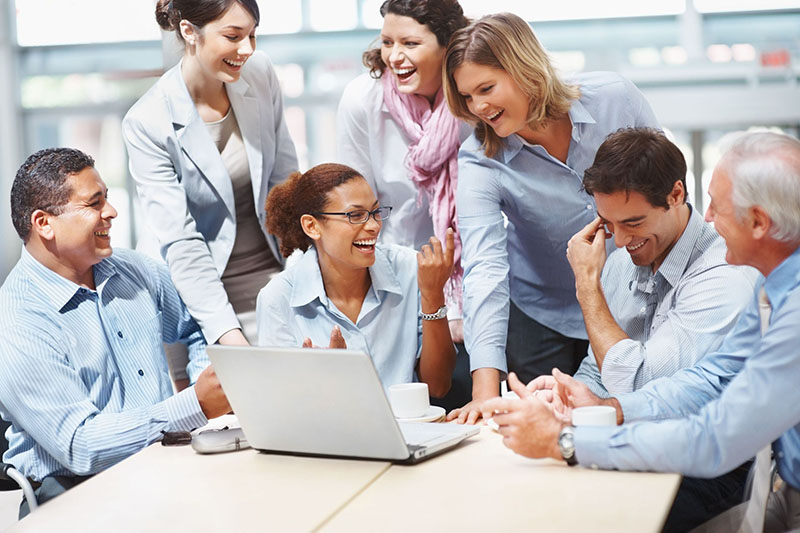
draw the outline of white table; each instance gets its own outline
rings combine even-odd
[[[152,446],[47,503],[18,524],[11,531],[165,531],[169,532],[254,531],[524,531],[659,531],[667,514],[681,478],[676,474],[624,473],[572,468],[554,460],[528,460],[503,447],[500,437],[484,426],[481,434],[461,444],[458,448],[414,466],[392,465],[388,462],[314,458],[266,454],[250,450],[214,455],[198,455],[189,447]]]

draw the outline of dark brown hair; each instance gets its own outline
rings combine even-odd
[[[632,191],[642,194],[652,206],[668,209],[667,197],[672,191],[676,181],[681,181],[686,192],[686,183],[685,179],[687,168],[683,154],[661,131],[648,128],[624,128],[610,134],[597,150],[593,165],[584,171],[583,188],[590,196],[595,193],[610,194],[621,191],[628,193]],[[687,200],[685,191],[684,202]]]
[[[285,258],[291,255],[295,249],[306,251],[313,242],[303,231],[300,220],[303,215],[326,210],[329,192],[352,179],[363,178],[356,170],[344,165],[333,163],[326,163],[315,166],[304,173],[295,172],[290,175],[287,181],[274,187],[270,192],[266,201],[267,221],[267,230],[279,239],[280,251]]]
[[[183,40],[179,27],[180,21],[185,19],[196,27],[201,28],[220,17],[235,3],[240,4],[253,18],[257,27],[260,21],[260,12],[256,0],[158,0],[155,11],[156,20],[161,28],[165,31],[175,31],[176,36],[179,40]]]
[[[420,24],[424,25],[436,36],[438,44],[442,47],[446,47],[453,33],[457,30],[466,26],[469,22],[457,0],[385,0],[381,6],[380,13],[383,18],[389,13],[397,15],[410,17]],[[363,64],[370,69],[370,73],[373,78],[379,78],[387,66],[381,58],[381,47],[368,49],[362,56]]]
[[[62,213],[72,194],[72,189],[66,178],[79,173],[88,167],[93,168],[95,163],[91,157],[77,149],[67,148],[48,148],[37,152],[29,156],[17,171],[11,190],[11,212],[13,225],[21,239],[27,242],[31,229],[31,214],[39,208],[56,216]]]

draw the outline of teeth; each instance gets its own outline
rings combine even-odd
[[[392,69],[395,74],[398,75],[404,75],[412,72],[416,70],[416,68],[410,67],[412,68]]]
[[[238,61],[240,62],[230,60],[228,59],[223,59],[223,61],[232,66],[239,67],[243,65],[244,63],[244,61]]]
[[[630,245],[625,248],[629,251],[634,251],[642,247],[647,241],[645,240],[636,245],[630,246]]]
[[[492,120],[498,116],[499,116],[502,111],[503,110],[498,110],[498,111],[491,115],[487,117],[488,120]]]
[[[105,237],[109,235],[109,231],[107,230],[105,231],[101,231],[95,232],[95,235]]]
[[[376,243],[376,239],[372,239],[370,240],[360,240],[354,241],[354,244],[357,245],[368,246],[375,245]]]

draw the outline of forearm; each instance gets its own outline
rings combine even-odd
[[[430,395],[438,398],[446,395],[450,388],[452,372],[455,366],[456,352],[451,337],[447,318],[436,320],[422,320],[422,346],[418,366],[418,376],[421,381],[428,384]],[[421,295],[421,306],[422,312],[428,314],[435,313],[444,303],[444,298],[441,292],[437,295],[431,296]]]
[[[500,371],[495,368],[484,367],[472,371],[472,383],[473,381],[472,396],[473,400],[481,400],[496,397],[500,394]]]
[[[582,310],[591,347],[599,370],[602,371],[605,357],[607,353],[615,344],[629,337],[615,321],[611,313],[602,290],[599,278],[591,280],[578,280],[577,285],[577,297]]]

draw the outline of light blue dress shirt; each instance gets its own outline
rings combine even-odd
[[[649,266],[636,266],[625,249],[618,249],[609,256],[602,274],[603,292],[614,320],[629,337],[613,345],[604,357],[601,376],[592,347],[574,377],[587,384],[592,391],[602,397],[635,391],[651,380],[671,375],[683,368],[691,366],[708,353],[717,349],[750,300],[759,273],[750,267],[728,265],[725,260],[726,248],[724,241],[708,223],[690,205],[691,213],[685,230],[655,273]]]
[[[192,386],[174,396],[162,343],[184,342],[189,346],[190,362],[187,372],[193,381],[208,364],[202,333],[179,298],[165,266],[132,251],[120,249],[93,267],[96,291],[81,287],[45,267],[23,249],[21,258],[0,289],[0,347],[0,414],[13,425],[8,431],[9,448],[2,458],[36,481],[52,475],[88,475],[102,471],[162,437],[161,431],[190,430],[207,422]]]
[[[464,332],[472,369],[491,367],[507,371],[505,353],[510,297],[523,312],[540,323],[568,337],[587,339],[580,308],[575,295],[575,280],[566,258],[567,241],[597,216],[593,198],[582,191],[583,173],[593,162],[597,149],[609,134],[623,127],[659,127],[657,120],[640,91],[629,81],[613,73],[587,73],[570,80],[580,86],[582,96],[573,102],[569,112],[572,125],[572,138],[565,164],[553,157],[540,145],[530,145],[516,135],[507,138],[501,151],[492,158],[486,156],[474,134],[464,142],[459,153],[459,180],[457,196],[458,221],[462,242],[462,263],[464,267]]]
[[[257,301],[257,314],[259,346],[301,346],[304,338],[309,337],[315,346],[328,347],[332,327],[338,325],[349,349],[364,351],[371,356],[384,388],[400,383],[415,382],[415,367],[422,345],[421,305],[417,281],[416,251],[397,245],[377,244],[375,254],[375,263],[369,269],[371,284],[355,324],[345,316],[326,295],[315,249],[313,246],[293,265],[277,276],[260,291]]]
[[[756,290],[747,309],[716,352],[707,356],[692,368],[684,369],[671,377],[653,381],[639,391],[618,397],[627,423],[616,427],[579,427],[575,429],[576,457],[581,464],[625,470],[673,471],[696,477],[714,477],[731,470],[753,456],[765,445],[772,444],[781,477],[796,489],[800,488],[800,348],[800,247],[770,274],[763,284],[772,309],[768,327],[762,338]],[[633,422],[638,420],[656,420],[656,422]]]

